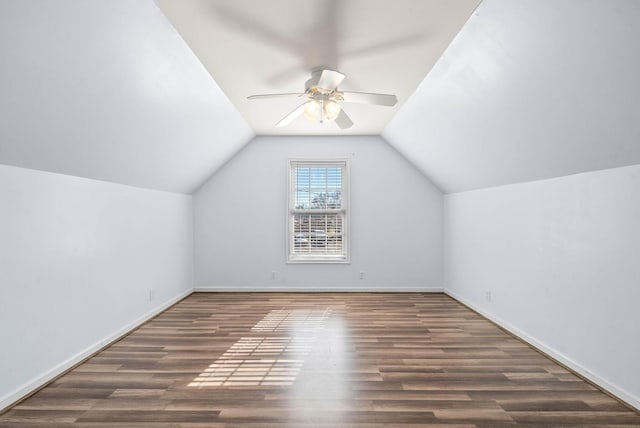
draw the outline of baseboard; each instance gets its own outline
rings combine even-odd
[[[627,391],[613,384],[575,362],[570,358],[554,349],[539,341],[525,332],[505,321],[493,315],[452,291],[445,288],[444,293],[496,324],[500,327],[522,340],[534,348],[577,374],[596,386],[604,392],[616,398],[635,410],[640,413],[640,399]]]
[[[174,297],[168,301],[146,313],[135,320],[74,355],[51,369],[0,398],[0,414],[24,399],[36,392],[49,383],[79,364],[100,351],[157,315],[194,292],[190,289]]]
[[[318,292],[377,292],[384,293],[395,292],[432,293],[437,292],[442,293],[444,290],[440,287],[373,287],[333,286],[295,287],[297,286],[235,286],[231,287],[227,286],[196,286],[194,289],[195,292],[305,292],[309,293]]]

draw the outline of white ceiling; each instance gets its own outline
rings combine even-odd
[[[255,132],[260,135],[311,135],[380,134],[399,107],[412,93],[469,17],[480,0],[268,0],[155,0],[160,7]],[[302,102],[298,99],[247,100],[247,96],[254,94],[304,92],[304,85],[312,70],[323,66],[339,70],[347,76],[340,90],[397,94],[399,101],[395,108],[345,103],[344,108],[355,124],[351,129],[341,130],[333,123],[319,124],[300,117],[286,128],[275,128],[275,124]]]
[[[636,0],[574,0],[552,1],[528,0],[484,0],[413,96],[402,108],[383,133],[383,137],[416,165],[445,192],[455,192],[640,163],[640,23],[640,3]]]
[[[350,43],[338,44],[337,67],[348,74],[344,90],[396,92],[401,103],[408,98],[381,135],[447,193],[640,163],[640,88],[637,77],[640,66],[640,3],[636,0],[565,0],[561,2],[532,0],[484,0],[412,96],[410,85],[416,86],[436,58],[422,53],[445,49],[444,39],[432,46],[437,31],[428,26],[445,20],[453,38],[452,21],[462,23],[459,11],[444,10],[451,19],[439,19],[440,10],[415,18],[428,2],[403,0],[391,2],[346,0],[338,2],[340,13],[336,26]],[[0,0],[0,163],[189,194],[249,141],[255,134],[223,92],[232,90],[215,81],[152,0],[56,0]],[[222,32],[212,43],[221,49],[209,52],[224,66],[213,71],[225,74],[244,107],[255,109],[254,129],[261,134],[294,106],[248,104],[243,98],[250,93],[296,91],[306,78],[305,67],[318,62],[284,50],[292,33],[306,34],[320,4],[329,7],[332,1],[293,1],[219,0],[206,19],[226,18],[215,31]],[[376,133],[382,129],[395,109],[364,105],[362,112],[347,106],[356,123],[353,133]],[[328,132],[304,122],[288,131],[303,135]],[[273,36],[273,17],[283,19],[284,42]],[[255,19],[240,30],[239,26],[247,14]],[[412,66],[398,69],[396,62],[403,58]],[[281,4],[288,4],[291,10],[282,13]],[[352,8],[359,4],[362,9],[357,14]],[[260,38],[260,27],[269,25]],[[377,25],[359,25],[372,20]],[[404,88],[389,88],[400,82]]]
[[[34,0],[0,0],[0,163],[67,174],[168,191],[190,193],[214,171],[253,137],[253,133],[207,72],[152,1],[103,0],[87,1],[60,0],[53,2]]]

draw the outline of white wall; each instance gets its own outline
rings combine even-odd
[[[640,86],[637,82],[640,54],[637,42],[640,38],[640,3],[636,0],[573,0],[551,1],[529,0],[483,0],[424,80],[385,128],[383,135],[396,149],[413,162],[446,193],[450,193],[562,176],[582,172],[640,164]]]
[[[191,197],[75,177],[0,165],[0,410],[6,406],[154,313],[192,290],[193,230]],[[150,300],[150,289],[155,290],[155,298]]]
[[[513,331],[633,405],[640,409],[640,234],[640,164],[547,180],[454,194],[445,196],[445,287],[448,292]],[[490,302],[485,295],[489,290],[492,296]]]
[[[258,290],[442,290],[442,194],[421,174],[379,137],[260,137],[255,139],[194,194],[195,238],[195,289]],[[351,264],[286,264],[287,193],[287,162],[288,158],[347,158],[351,160]],[[358,272],[364,272],[364,279],[359,279]],[[275,272],[275,279],[271,279],[271,272]]]
[[[28,168],[72,175],[173,192],[190,193],[255,135],[236,109],[152,0],[58,0],[50,3],[37,0],[8,1],[0,1],[0,163]]]

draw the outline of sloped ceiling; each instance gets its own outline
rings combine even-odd
[[[414,94],[385,129],[383,137],[416,165],[445,192],[455,192],[640,163],[640,24],[640,2],[633,0],[570,0],[556,1],[522,0],[514,1],[484,0]]]
[[[156,0],[157,3],[255,132],[260,135],[379,135],[400,106],[414,91],[477,6],[480,0],[189,0]],[[299,98],[247,100],[247,96],[254,94],[303,92],[313,69],[328,68],[340,71],[347,76],[339,88],[348,91],[390,93],[399,97],[395,107],[387,107],[344,103],[343,108],[355,123],[351,128],[343,130],[333,123],[311,122],[302,116],[286,127],[278,128],[274,125],[304,101]]]
[[[0,1],[0,163],[67,174],[168,191],[190,193],[216,169],[255,135],[214,81],[152,1],[103,0],[89,1],[60,0],[48,2],[36,0]]]
[[[637,80],[640,68],[640,3],[636,0],[564,0],[560,2],[533,0],[484,0],[420,85],[387,126],[382,136],[447,193],[640,163],[640,86]],[[0,0],[0,163],[189,194],[255,135],[253,131],[152,0],[58,0],[50,3],[37,0]],[[414,26],[405,40],[387,32],[388,38],[378,38],[378,27],[366,27],[358,36],[362,47],[371,38],[371,50],[361,59],[364,64],[383,51],[394,56],[397,50],[415,49],[411,35],[432,37]],[[288,67],[306,66],[306,60],[294,61],[293,57],[283,62],[282,75],[267,75],[264,90],[287,73]],[[386,91],[386,86],[353,77],[351,90]],[[255,43],[256,29],[247,28],[244,43]],[[382,80],[403,80],[407,75],[402,69]],[[268,59],[279,48],[264,47]],[[238,33],[237,21],[226,26]],[[397,16],[387,9],[382,16]],[[379,17],[370,9],[362,13]],[[318,2],[305,3],[312,10]],[[231,7],[226,0],[215,0]]]

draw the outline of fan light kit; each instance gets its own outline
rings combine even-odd
[[[341,103],[358,103],[388,106],[394,106],[397,102],[396,95],[359,92],[338,91],[338,86],[346,76],[336,71],[325,69],[312,72],[312,77],[305,83],[305,92],[299,93],[264,94],[248,96],[249,100],[258,99],[304,97],[308,99],[278,122],[275,127],[284,127],[303,114],[309,121],[334,122],[342,129],[348,129],[354,124],[342,108]]]

